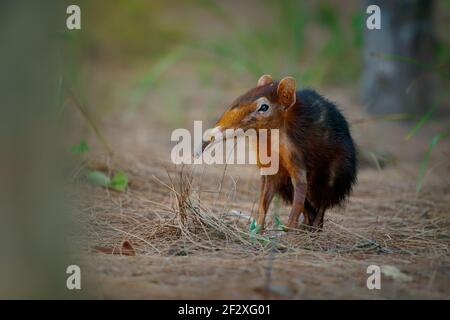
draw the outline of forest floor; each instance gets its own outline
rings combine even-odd
[[[449,143],[444,141],[435,149],[420,193],[415,192],[420,163],[435,128],[431,124],[411,140],[405,143],[404,137],[412,125],[373,122],[354,124],[352,131],[360,148],[367,156],[360,166],[357,185],[345,206],[327,211],[323,233],[314,233],[300,230],[281,234],[268,231],[259,240],[248,237],[249,221],[230,212],[248,215],[255,211],[258,198],[260,179],[258,170],[250,166],[175,166],[170,161],[170,135],[172,128],[161,123],[157,116],[133,116],[127,119],[114,113],[102,120],[101,127],[107,139],[113,146],[116,154],[114,158],[101,153],[89,154],[83,161],[74,198],[79,210],[76,217],[84,231],[79,233],[74,244],[81,251],[77,256],[87,278],[85,288],[91,297],[101,298],[174,299],[303,299],[320,298],[357,299],[450,298],[450,216]],[[130,179],[129,189],[123,193],[91,185],[80,178],[87,168],[112,172],[123,170]],[[335,88],[327,90],[327,96],[338,102],[351,123],[367,118],[350,89]],[[369,265],[381,266],[381,290],[369,290],[366,285]],[[290,209],[281,203],[270,208],[267,222],[270,230],[273,212],[277,212],[285,223]],[[187,111],[200,121],[204,113],[197,102],[191,101]],[[389,161],[370,161],[371,157],[380,158],[380,154],[389,155]],[[217,109],[212,113],[218,116],[221,110]],[[97,144],[93,136],[89,144]]]

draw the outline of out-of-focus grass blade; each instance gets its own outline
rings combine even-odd
[[[158,61],[154,64],[143,78],[139,81],[136,87],[133,91],[131,95],[130,107],[129,111],[135,111],[139,106],[142,102],[145,96],[148,92],[162,75],[164,73],[177,62],[184,57],[187,53],[187,48],[183,47],[174,50],[165,55]]]
[[[358,125],[377,122],[390,121],[394,121],[409,120],[416,119],[416,116],[412,114],[404,113],[400,113],[396,114],[389,114],[385,115],[368,117],[351,121],[350,122],[351,125]]]
[[[450,74],[447,69],[448,68],[440,68],[434,65],[430,64],[424,63],[416,59],[406,56],[391,54],[387,54],[378,52],[374,52],[371,54],[375,57],[385,60],[395,60],[404,62],[412,64],[418,67],[435,73],[446,79],[450,79]]]
[[[417,123],[408,133],[405,137],[405,140],[409,140],[425,123],[429,121],[432,115],[447,95],[448,93],[438,98],[435,103],[433,103],[432,107],[421,117]]]
[[[82,105],[75,94],[70,88],[66,86],[66,90],[69,96],[72,100],[75,106],[79,111],[84,118],[91,127],[99,140],[104,146],[108,151],[109,154],[112,155],[115,153],[100,130],[93,118],[88,111],[88,109],[86,106]]]
[[[76,154],[80,154],[85,153],[89,151],[89,148],[85,140],[83,139],[77,144],[72,146],[70,149],[71,152]]]
[[[292,50],[288,50],[292,52],[293,61],[297,61],[299,58],[304,48],[306,26],[308,22],[308,8],[298,1],[287,0],[283,1],[268,1],[268,3],[273,3],[276,11],[280,13],[279,20],[278,22],[281,28],[278,33],[278,36],[288,43],[292,44]]]
[[[255,60],[248,59],[237,53],[235,50],[231,49],[229,43],[219,42],[221,43],[214,43],[206,45],[205,49],[213,53],[218,56],[225,58],[230,62],[250,72],[255,76],[259,76],[264,73],[262,68],[259,67],[254,61]]]
[[[230,22],[231,18],[231,17],[217,1],[209,0],[201,0],[197,2],[199,6],[211,13],[227,22]]]
[[[440,133],[434,136],[431,140],[429,144],[428,149],[422,161],[421,162],[419,175],[416,186],[416,192],[419,193],[421,189],[424,177],[425,177],[426,171],[430,158],[432,152],[437,143],[443,139],[449,137],[450,135],[450,129],[448,130]]]
[[[408,141],[430,118],[431,116],[434,112],[437,109],[438,105],[436,102],[420,119],[414,127],[408,133],[405,137],[405,140]]]
[[[361,48],[363,44],[364,39],[363,35],[364,27],[364,15],[360,12],[352,16],[351,23],[353,35],[353,44],[354,44],[356,48]]]

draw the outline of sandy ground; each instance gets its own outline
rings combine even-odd
[[[81,168],[74,198],[79,209],[76,216],[84,232],[77,234],[74,244],[81,252],[76,256],[87,276],[85,289],[89,297],[104,298],[170,299],[174,298],[195,299],[299,299],[324,298],[353,299],[450,298],[450,192],[448,142],[444,142],[434,151],[422,190],[418,195],[415,190],[420,160],[435,127],[428,127],[415,139],[405,143],[404,138],[410,126],[396,123],[372,123],[352,126],[353,134],[363,152],[388,153],[395,158],[382,169],[368,159],[361,164],[357,184],[347,205],[327,211],[323,233],[314,233],[303,231],[284,233],[273,238],[269,231],[265,236],[269,242],[251,240],[246,236],[230,236],[233,230],[248,231],[248,220],[226,215],[232,209],[248,214],[255,210],[259,189],[259,175],[256,168],[231,166],[200,166],[184,168],[193,178],[188,196],[199,204],[203,215],[216,217],[219,228],[212,227],[193,217],[189,209],[184,213],[188,216],[183,225],[179,204],[171,187],[178,185],[180,168],[170,163],[170,134],[172,127],[161,123],[157,117],[136,115],[126,121],[113,114],[102,121],[102,128],[118,155],[112,158],[100,153],[87,155]],[[107,171],[124,170],[130,177],[130,187],[125,194],[90,185],[80,178],[84,168],[95,168]],[[344,89],[330,89],[327,94],[341,105],[351,121],[365,116],[351,91]],[[383,269],[380,290],[369,290],[366,286],[368,265],[377,265]],[[198,108],[188,108],[192,118],[211,120],[220,113],[220,108],[205,114]],[[117,254],[123,241],[128,241],[133,248],[132,256],[100,252],[114,249]],[[289,207],[272,205],[270,212],[278,211],[283,221],[287,220]],[[89,143],[96,143],[93,137]]]

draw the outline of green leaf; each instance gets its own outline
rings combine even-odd
[[[92,183],[96,185],[113,189],[118,191],[123,192],[127,189],[128,185],[128,179],[124,172],[119,171],[115,174],[113,178],[108,177],[104,172],[94,170],[87,172],[86,176],[88,180]]]
[[[103,172],[94,170],[95,171],[91,171],[87,172],[86,176],[89,181],[94,184],[100,186],[107,187],[110,185],[111,181],[111,179],[105,174]]]
[[[128,179],[124,172],[120,171],[118,171],[110,181],[109,185],[107,186],[118,191],[124,192],[128,186]]]
[[[275,225],[276,226],[278,230],[283,231],[287,230],[286,229],[286,226],[283,224],[281,220],[277,214],[273,214],[275,215],[273,216]]]
[[[255,223],[255,227],[249,232],[253,235],[259,234],[261,230],[262,229],[260,225],[256,224]]]
[[[265,237],[260,235],[262,228],[261,226],[257,224],[255,219],[253,219],[251,220],[250,229],[250,241],[254,242],[257,241],[266,244],[271,242],[269,238]]]
[[[89,148],[85,140],[83,139],[77,144],[70,147],[70,152],[77,154],[80,154],[85,153],[89,151]]]
[[[252,232],[256,227],[256,220],[252,218],[251,217],[251,222],[249,227],[249,231]]]

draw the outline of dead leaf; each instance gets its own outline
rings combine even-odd
[[[120,251],[117,247],[110,247],[94,246],[93,249],[99,252],[107,254],[119,255],[134,256],[136,255],[133,247],[130,242],[131,241],[125,240],[124,240],[121,245]]]
[[[121,250],[121,254],[124,255],[131,256],[135,256],[135,251],[131,244],[128,240],[125,240],[122,244]]]

